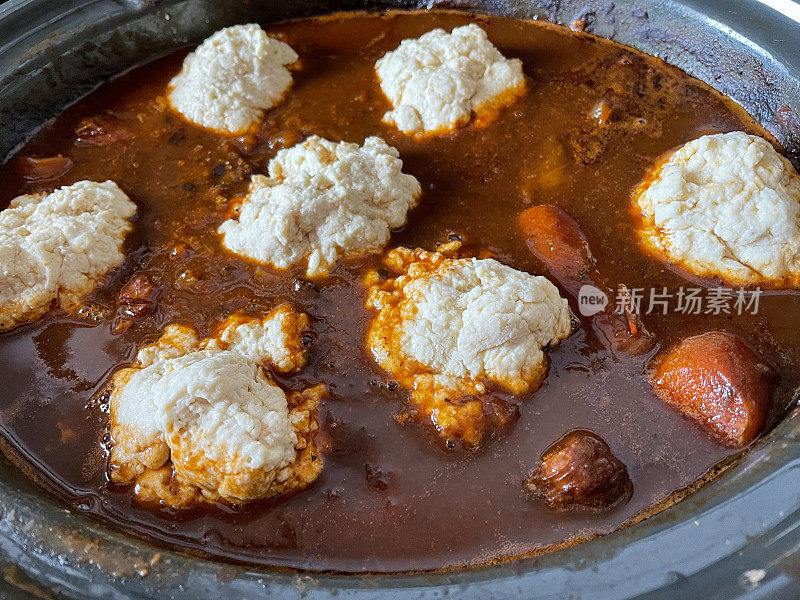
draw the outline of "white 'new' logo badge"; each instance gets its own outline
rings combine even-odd
[[[579,291],[578,298],[578,304],[579,310],[582,316],[589,317],[594,315],[604,310],[608,303],[608,297],[603,291],[591,285],[583,285]]]

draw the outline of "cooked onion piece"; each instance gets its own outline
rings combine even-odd
[[[245,132],[262,119],[264,111],[278,104],[292,84],[292,75],[286,67],[298,61],[298,55],[289,45],[270,37],[256,24],[234,26],[217,31],[185,58],[182,69],[169,83],[168,98],[172,107],[190,121],[200,126],[232,134]]]
[[[764,426],[771,407],[776,378],[775,371],[736,336],[716,331],[688,338],[657,359],[652,378],[653,387],[663,400],[703,425],[727,445],[738,447],[746,445],[759,435]]]
[[[397,49],[388,53],[376,62],[375,66],[383,92],[392,104],[394,109],[384,115],[384,121],[394,124],[403,132],[416,135],[447,133],[468,122],[474,112],[481,118],[509,104],[525,92],[525,80],[520,59],[505,59],[488,39],[485,31],[474,23],[451,30],[449,34],[441,29],[431,30],[419,38],[403,40]]]
[[[157,342],[140,350],[132,367],[119,371],[114,377],[110,404],[112,448],[108,464],[111,480],[124,483],[136,482],[136,497],[182,509],[199,501],[224,500],[233,503],[243,503],[301,489],[313,482],[322,470],[322,461],[313,442],[318,427],[316,408],[325,386],[317,386],[287,396],[268,376],[263,367],[283,372],[297,371],[307,361],[300,339],[301,331],[309,325],[307,317],[283,306],[261,319],[234,316],[225,321],[215,336],[200,341],[194,328],[171,324]]]
[[[636,193],[636,200],[644,218],[640,236],[645,246],[654,253],[701,277],[717,277],[734,284],[755,284],[767,282],[795,286],[800,282],[800,178],[788,160],[777,153],[770,143],[762,138],[741,132],[703,136],[689,142],[675,152],[642,183]]]
[[[404,225],[408,210],[415,206],[422,189],[415,177],[403,173],[398,151],[377,137],[367,138],[362,146],[353,143],[333,142],[314,135],[299,145],[279,151],[269,164],[269,176],[255,175],[237,218],[223,222],[219,228],[223,245],[233,252],[282,270],[306,261],[308,276],[324,275],[338,258],[359,255],[380,250],[387,243],[392,229]]]
[[[484,426],[484,407],[480,397],[486,394],[486,382],[493,382],[516,394],[538,389],[546,373],[545,349],[569,336],[571,324],[567,303],[547,279],[515,270],[492,259],[453,259],[442,253],[399,248],[387,254],[386,265],[400,272],[399,276],[382,281],[377,273],[369,276],[367,306],[377,312],[368,329],[367,345],[376,362],[404,387],[412,389],[412,403],[421,416],[429,419],[444,438],[462,438],[467,444],[477,444],[482,437]]]
[[[21,323],[38,319],[46,313],[54,302],[64,309],[74,310],[108,273],[123,262],[122,246],[125,236],[132,228],[129,218],[136,212],[136,206],[114,182],[81,181],[46,194],[42,193],[19,196],[12,200],[8,208],[0,212],[0,330],[9,329]]]

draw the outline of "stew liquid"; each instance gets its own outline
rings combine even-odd
[[[792,292],[763,294],[756,314],[680,314],[673,299],[666,314],[659,308],[646,315],[649,290],[698,286],[641,251],[635,237],[631,192],[663,154],[700,135],[740,129],[770,138],[741,108],[677,69],[614,43],[542,23],[434,11],[302,20],[267,27],[301,54],[301,65],[288,98],[269,112],[255,135],[225,137],[190,125],[168,107],[163,94],[187,52],[181,51],[141,67],[104,86],[57,117],[19,151],[18,157],[68,156],[75,164],[64,176],[44,181],[27,180],[16,156],[0,169],[0,208],[19,194],[51,189],[83,179],[116,181],[139,207],[124,263],[89,299],[80,316],[54,311],[41,320],[0,335],[4,392],[0,396],[0,429],[16,459],[70,504],[140,535],[223,559],[266,565],[345,571],[391,571],[444,568],[522,555],[610,531],[702,477],[735,453],[657,398],[647,381],[647,363],[654,354],[688,336],[715,329],[736,333],[782,373],[771,423],[784,412],[800,373],[800,308]],[[542,389],[521,397],[495,392],[521,408],[518,422],[487,437],[478,449],[447,448],[429,427],[395,418],[406,410],[407,391],[391,386],[365,350],[364,273],[380,265],[380,255],[339,262],[327,278],[307,281],[301,268],[279,273],[223,251],[215,230],[253,173],[263,173],[277,151],[312,134],[356,143],[377,134],[399,150],[406,172],[416,176],[424,187],[420,204],[388,244],[429,248],[458,236],[475,256],[491,256],[517,269],[544,274],[516,227],[517,214],[534,203],[557,203],[582,225],[607,280],[646,290],[641,317],[658,341],[656,350],[639,357],[615,358],[581,327],[549,353],[550,372]],[[259,315],[289,301],[313,319],[311,362],[301,373],[279,379],[287,390],[325,382],[332,391],[319,410],[325,471],[311,488],[299,494],[237,508],[219,505],[178,512],[134,504],[131,489],[108,484],[104,438],[109,418],[99,393],[115,370],[130,363],[138,347],[157,338],[167,323],[187,323],[207,335],[234,310]],[[521,58],[528,81],[528,92],[483,129],[468,125],[449,135],[417,141],[380,122],[389,107],[374,74],[374,62],[402,41],[438,27],[448,29],[476,21],[505,56]],[[522,483],[547,447],[573,429],[586,429],[602,437],[626,466],[634,484],[631,500],[606,512],[552,511],[525,496]],[[131,317],[118,297],[123,284],[142,273],[157,285],[155,309]],[[612,110],[607,121],[599,125],[597,106]]]

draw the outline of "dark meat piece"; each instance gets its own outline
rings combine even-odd
[[[134,277],[125,284],[120,293],[120,303],[124,305],[127,312],[134,316],[142,316],[151,310],[155,304],[156,288],[146,274],[141,274]]]
[[[117,318],[111,326],[111,330],[112,334],[117,335],[124,333],[129,329],[132,324],[131,320],[127,318]]]
[[[131,138],[131,133],[125,126],[122,120],[111,115],[98,115],[93,117],[83,119],[76,129],[76,141],[82,145],[105,146],[121,140],[126,140]]]
[[[374,465],[367,463],[365,466],[365,471],[367,484],[374,490],[383,492],[389,489],[391,478],[391,473]]]
[[[727,333],[715,331],[686,339],[657,360],[652,380],[654,388],[661,398],[687,415],[699,421],[727,445],[740,448],[755,439],[763,429],[772,404],[772,396],[777,380],[774,370],[737,337]]]
[[[58,156],[41,158],[22,157],[16,160],[17,169],[26,181],[39,181],[55,179],[64,175],[71,169],[74,164],[72,160],[59,154]]]
[[[613,455],[609,447],[603,439],[588,431],[576,430],[568,433],[545,451],[537,468],[525,481],[525,485],[535,498],[542,499],[551,510],[561,510],[577,506],[582,506],[594,509],[607,509],[630,498],[633,488],[625,465]]]
[[[613,298],[612,288],[598,269],[587,239],[577,222],[557,205],[538,205],[524,211],[519,215],[518,222],[530,251],[547,269],[549,273],[571,298],[574,312],[581,315],[581,289],[585,286],[591,286],[604,293],[608,299]],[[597,339],[616,355],[636,355],[647,351],[653,347],[654,339],[644,328],[632,307],[628,306],[624,315],[615,313],[616,305],[610,300],[605,308],[590,315],[591,328]]]
[[[484,412],[487,414],[488,420],[492,427],[499,429],[506,427],[517,421],[520,415],[520,410],[518,405],[495,397],[490,396],[483,401],[484,407]]]

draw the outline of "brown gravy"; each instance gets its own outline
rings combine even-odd
[[[0,430],[28,466],[71,505],[149,538],[228,560],[314,570],[387,571],[445,568],[519,555],[609,531],[701,477],[721,461],[735,454],[658,400],[645,380],[647,356],[616,361],[580,329],[553,351],[546,385],[530,397],[516,398],[522,413],[515,425],[489,438],[479,450],[445,449],[431,432],[413,421],[402,425],[392,417],[404,410],[404,391],[386,389],[387,380],[364,352],[363,274],[380,263],[377,256],[339,263],[326,280],[307,282],[299,269],[280,274],[222,252],[215,232],[231,199],[244,191],[251,172],[263,172],[277,150],[311,134],[361,143],[366,136],[378,135],[399,149],[405,168],[423,183],[423,201],[389,243],[430,248],[457,233],[476,254],[486,252],[517,269],[542,273],[515,227],[516,215],[533,202],[557,203],[581,224],[608,279],[635,287],[676,289],[688,282],[638,249],[629,210],[631,190],[664,152],[703,134],[741,129],[768,136],[741,108],[677,69],[613,43],[546,24],[437,12],[301,20],[268,27],[301,54],[302,65],[288,99],[269,112],[256,137],[228,138],[192,127],[165,106],[164,87],[181,66],[184,50],[144,66],[104,86],[57,117],[20,150],[19,156],[69,156],[75,166],[58,180],[27,182],[12,158],[1,170],[0,208],[18,194],[49,189],[83,179],[116,181],[140,207],[125,263],[89,300],[99,308],[97,320],[53,312],[40,321],[0,335],[4,392],[0,398]],[[130,361],[137,346],[154,339],[170,321],[195,325],[204,336],[236,309],[259,315],[287,300],[313,317],[312,361],[300,374],[281,381],[288,390],[326,381],[333,392],[320,408],[322,431],[328,440],[324,473],[312,488],[295,496],[235,509],[221,506],[181,514],[133,505],[130,489],[109,487],[101,441],[108,417],[93,399],[114,370]],[[401,41],[439,26],[448,29],[477,20],[504,55],[523,59],[529,92],[484,129],[468,126],[448,136],[417,142],[380,122],[388,106],[373,74],[373,62]],[[522,484],[545,448],[576,427],[601,435],[627,467],[635,488],[631,500],[607,512],[552,512],[525,497]],[[784,412],[800,372],[800,308],[792,291],[762,297],[759,315],[650,315],[643,317],[662,347],[713,328],[737,333],[782,373],[772,422]],[[157,310],[135,318],[123,333],[111,332],[117,318],[127,318],[117,299],[122,285],[141,272],[158,284]],[[76,142],[76,129],[84,118],[108,114],[132,135],[105,146]],[[602,98],[611,99],[613,118],[600,129],[590,115]]]

